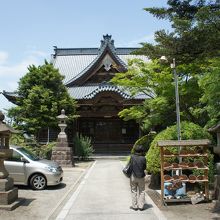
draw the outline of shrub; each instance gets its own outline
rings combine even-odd
[[[41,158],[45,158],[50,160],[52,155],[52,150],[54,146],[55,148],[56,142],[50,142],[50,143],[43,145],[41,145],[38,151],[38,156]]]
[[[154,132],[150,133],[141,137],[135,142],[131,151],[132,155],[134,152],[134,147],[137,145],[142,145],[144,148],[145,152],[147,152],[149,150],[150,144],[153,139],[154,138],[156,133],[152,133]]]
[[[24,136],[21,134],[12,134],[11,138],[10,139],[10,145],[25,146],[26,144]]]
[[[51,158],[52,153],[52,149],[55,145],[57,143],[53,142],[50,142],[50,143],[43,145],[33,146],[35,147],[28,145],[24,146],[24,148],[25,148],[32,153],[40,158],[42,158],[50,160]]]
[[[22,134],[13,134],[11,138],[10,139],[10,144],[13,145],[21,146],[25,148],[32,153],[37,156],[41,158],[49,159],[50,161],[52,153],[52,149],[55,145],[55,142],[51,142],[47,144],[43,145],[41,145],[34,140],[28,140],[28,143]]]
[[[75,146],[76,152],[76,154],[79,158],[80,159],[84,160],[89,158],[89,156],[91,156],[94,151],[93,147],[91,143],[91,138],[77,134],[74,139],[74,141],[73,141]]]
[[[160,172],[160,149],[161,148],[157,147],[157,142],[160,140],[177,140],[177,129],[176,125],[169,127],[161,132],[157,135],[156,136],[150,145],[150,148],[148,152],[146,157],[147,159],[147,168],[150,173],[154,173],[155,174]],[[182,122],[181,124],[181,128],[182,132],[181,135],[183,140],[192,139],[211,139],[211,135],[201,127],[200,126],[190,122]],[[169,150],[174,153],[177,151],[177,148],[170,148]]]

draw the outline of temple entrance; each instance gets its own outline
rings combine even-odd
[[[125,152],[125,151],[129,152],[131,147],[138,138],[139,136],[139,128],[138,124],[133,121],[124,122],[118,118],[92,118],[86,119],[81,118],[78,122],[79,133],[92,139],[92,142],[96,152],[112,152],[121,151]]]
[[[122,130],[120,121],[116,120],[114,121],[104,120],[100,120],[102,121],[97,121],[95,124],[95,134],[94,139],[95,143],[120,143],[123,137],[122,138],[121,130],[121,128]]]

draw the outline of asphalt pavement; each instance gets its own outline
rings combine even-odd
[[[10,211],[0,210],[0,220],[46,220],[52,217],[51,219],[55,219],[56,214],[59,212],[63,205],[68,200],[71,195],[77,188],[81,180],[85,173],[92,164],[94,162],[77,162],[75,167],[67,168],[63,168],[64,172],[64,177],[62,183],[56,186],[52,186],[48,187],[44,190],[39,191],[35,191],[31,189],[27,186],[18,186],[18,197],[24,199],[24,202],[18,207],[14,210]]]
[[[118,160],[96,160],[87,172],[78,187],[65,204],[58,214],[57,212],[56,220],[88,220],[127,220],[131,219],[142,220],[159,220],[166,219],[157,207],[155,206],[147,195],[146,196],[147,203],[146,203],[144,211],[135,211],[130,209],[131,203],[131,197],[130,192],[129,179],[125,177],[122,173],[122,163]]]
[[[99,158],[97,161],[77,162],[75,167],[68,168],[64,168],[64,176],[63,183],[57,186],[48,187],[44,190],[40,191],[35,191],[26,186],[18,186],[18,194],[19,198],[24,198],[24,203],[23,203],[13,211],[0,210],[0,219],[9,220],[46,220],[65,219],[84,220],[88,219],[103,220],[107,219],[124,220],[135,219],[140,220],[144,219],[153,220],[159,219],[164,220],[163,215],[161,218],[161,213],[150,198],[146,196],[147,201],[146,210],[144,211],[134,211],[129,209],[131,203],[131,199],[129,183],[129,179],[124,176],[122,172],[123,163],[118,158],[112,159],[107,158],[103,159]]]

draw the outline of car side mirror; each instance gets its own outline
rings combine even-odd
[[[21,157],[21,161],[25,163],[29,163],[28,162],[24,157]]]

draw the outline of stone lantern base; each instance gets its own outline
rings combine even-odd
[[[7,178],[1,179],[0,180],[0,209],[8,210],[10,211],[16,208],[22,203],[24,199],[18,199],[18,188],[15,188],[14,186],[14,182],[12,178],[8,177]]]
[[[51,160],[55,161],[61,165],[63,167],[73,167],[74,165],[73,157],[72,148],[69,147],[67,142],[58,142],[56,146],[52,151],[52,155]]]

